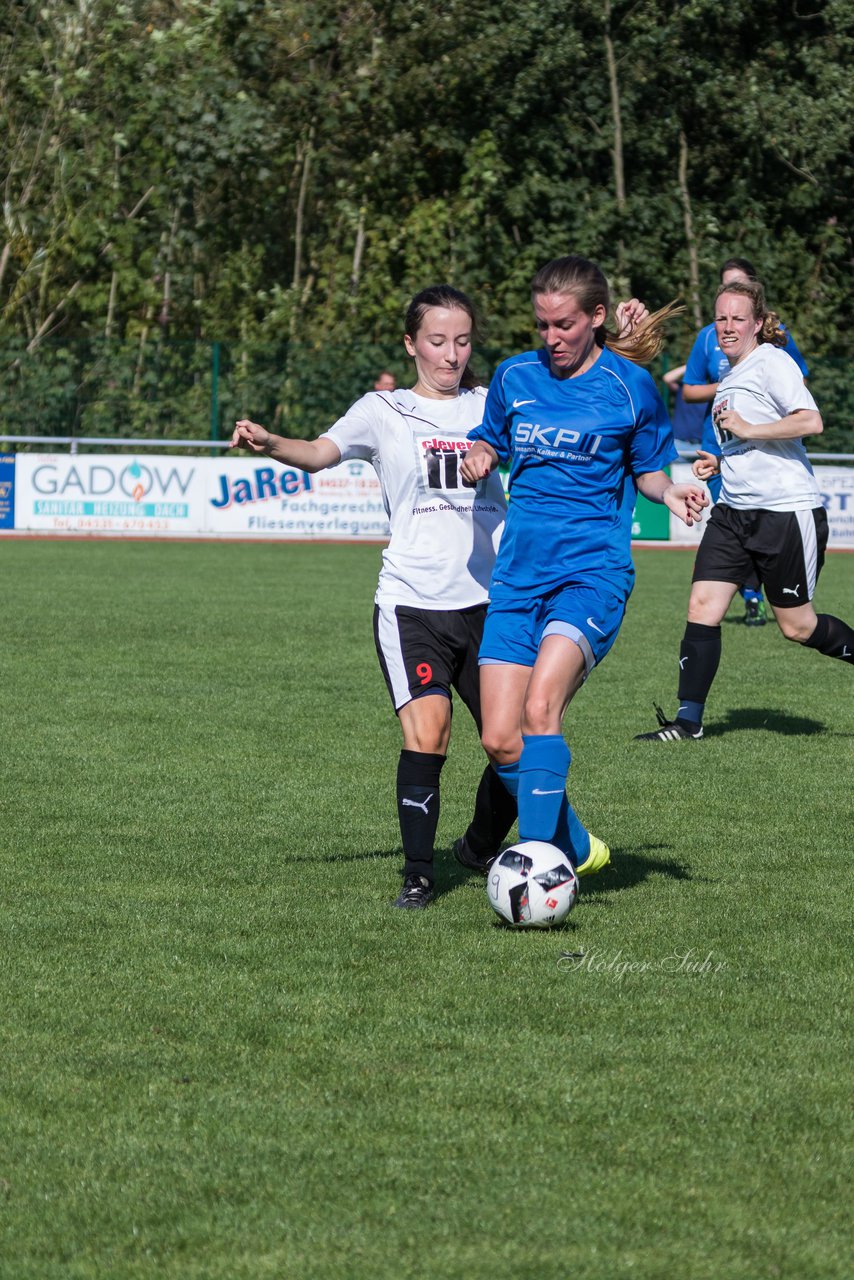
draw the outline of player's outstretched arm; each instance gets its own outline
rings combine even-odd
[[[474,484],[488,476],[498,464],[498,456],[496,451],[484,441],[476,441],[464,456],[460,469],[463,479],[470,484]]]
[[[663,470],[644,474],[637,477],[639,491],[650,500],[664,504],[689,527],[701,520],[703,509],[709,505],[709,498],[700,485],[691,483],[674,484]]]
[[[238,420],[230,444],[231,448],[243,447],[254,453],[268,456],[281,463],[292,466],[309,473],[313,473],[335,465],[340,461],[341,455],[337,445],[330,438],[325,436],[313,441],[289,439],[270,432],[261,425],[248,420]]]

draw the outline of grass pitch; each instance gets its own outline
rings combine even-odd
[[[0,1275],[5,1277],[356,1280],[660,1280],[847,1280],[851,1273],[850,930],[854,724],[851,668],[786,643],[775,628],[745,629],[732,609],[702,744],[636,745],[631,736],[654,726],[653,698],[672,713],[691,554],[638,550],[638,584],[617,646],[572,705],[565,728],[574,756],[569,789],[581,817],[613,847],[614,869],[588,882],[564,929],[519,935],[495,924],[481,881],[457,868],[448,850],[466,823],[483,756],[461,706],[443,782],[438,899],[426,913],[392,912],[401,860],[393,797],[399,737],[373,651],[369,616],[380,551],[375,547],[0,541],[3,768],[0,783],[2,978],[0,982]],[[830,556],[820,584],[818,608],[854,620],[854,556]]]

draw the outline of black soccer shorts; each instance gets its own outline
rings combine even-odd
[[[828,536],[827,514],[823,507],[799,511],[743,510],[717,504],[713,509],[698,550],[693,571],[693,581],[721,581],[741,585],[755,573],[762,584],[769,603],[778,608],[796,607],[812,600],[819,574],[823,565]]]
[[[430,610],[407,606],[374,606],[374,637],[381,668],[396,711],[415,698],[429,693],[451,697],[451,690],[455,689],[481,729],[478,656],[487,605],[462,610]]]

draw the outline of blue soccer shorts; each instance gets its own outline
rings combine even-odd
[[[544,595],[531,596],[501,592],[495,595],[489,605],[479,656],[480,665],[511,663],[529,667],[534,666],[542,639],[551,634],[563,635],[574,641],[583,653],[586,678],[595,665],[602,661],[614,644],[625,613],[626,598],[586,584],[567,583]]]

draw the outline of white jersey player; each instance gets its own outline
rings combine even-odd
[[[734,411],[748,424],[756,425],[771,422],[802,411],[818,413],[817,405],[797,365],[783,350],[769,343],[756,345],[719,383],[713,402],[712,414],[715,433],[721,453],[720,469],[722,480],[720,499],[729,508],[780,511],[811,511],[821,506],[819,490],[802,438],[742,439],[722,425],[727,413]]]
[[[325,433],[312,442],[283,438],[248,420],[238,421],[231,443],[312,473],[354,458],[369,460],[379,477],[391,529],[375,598],[374,631],[378,656],[404,736],[397,769],[398,813],[404,854],[403,887],[394,905],[408,910],[426,907],[434,894],[434,844],[439,814],[440,776],[450,741],[452,689],[457,691],[481,729],[478,660],[490,579],[506,510],[503,488],[498,474],[474,486],[463,482],[459,465],[471,445],[466,434],[481,422],[485,395],[481,388],[464,388],[475,329],[474,309],[466,295],[442,284],[418,293],[407,310],[403,345],[415,364],[416,381],[411,390],[373,391],[361,398]],[[516,818],[516,804],[489,764],[479,784],[472,823],[453,848],[464,866],[484,873]]]
[[[828,538],[827,517],[803,443],[804,437],[822,433],[822,417],[794,362],[781,349],[786,339],[777,317],[767,309],[762,285],[755,281],[733,281],[720,287],[716,301],[715,324],[719,343],[732,368],[717,386],[712,415],[722,455],[720,463],[707,452],[693,465],[696,477],[704,480],[721,468],[722,490],[697,553],[685,632],[680,651],[679,706],[675,720],[669,722],[659,708],[659,729],[638,737],[645,740],[666,741],[702,738],[705,704],[721,657],[721,623],[739,583],[756,573],[785,638],[854,664],[854,629],[830,614],[816,614],[812,601]]]
[[[479,386],[444,400],[431,399],[407,389],[363,395],[324,435],[336,445],[342,462],[357,458],[371,462],[378,476],[392,535],[385,551],[375,601],[382,610],[401,605],[447,610],[463,609],[486,604],[490,579],[506,509],[503,487],[498,474],[475,488],[464,484],[458,466],[471,445],[466,434],[482,420],[486,391]]]

